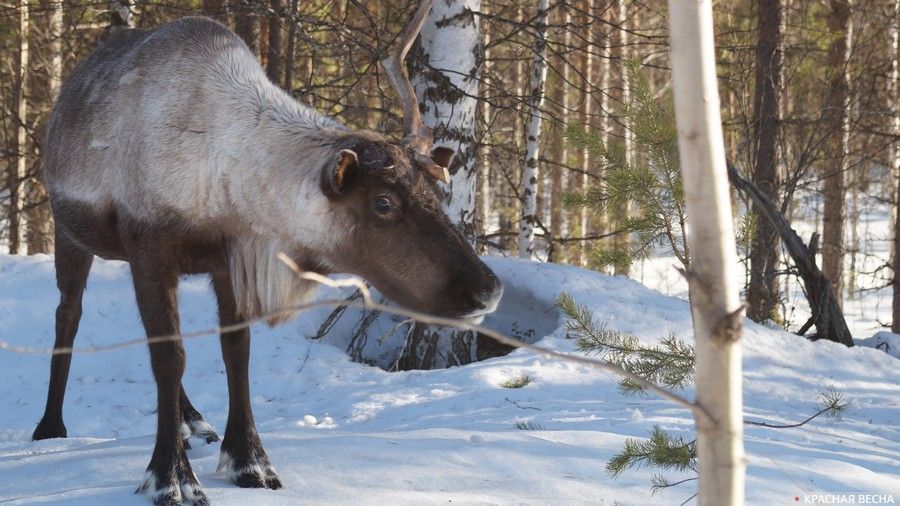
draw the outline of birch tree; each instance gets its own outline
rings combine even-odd
[[[491,194],[491,146],[487,135],[491,119],[491,104],[486,98],[491,85],[490,76],[491,68],[488,48],[490,44],[490,31],[486,29],[482,32],[482,42],[484,61],[481,71],[482,78],[481,83],[480,101],[482,124],[485,130],[481,135],[482,142],[480,155],[479,182],[479,194],[480,198],[479,209],[479,214],[482,226],[481,230],[484,235],[495,227]],[[487,14],[487,5],[482,7],[482,13]]]
[[[27,95],[27,76],[29,65],[29,45],[28,41],[29,25],[29,5],[27,0],[18,0],[17,8],[18,12],[18,23],[19,45],[18,56],[16,64],[16,85],[15,90],[16,114],[15,121],[17,125],[16,132],[16,150],[14,162],[9,165],[8,172],[8,186],[10,190],[10,199],[8,211],[9,231],[8,242],[10,254],[24,254],[26,250],[26,227],[24,209],[26,194],[25,182],[27,167],[28,140],[27,123],[28,102]]]
[[[477,155],[475,133],[475,119],[482,48],[478,20],[474,13],[480,10],[480,0],[443,0],[434,2],[420,33],[416,53],[412,60],[413,74],[411,80],[416,92],[425,125],[433,130],[434,147],[442,146],[452,148],[456,153],[449,169],[450,176],[449,191],[443,206],[449,217],[466,236],[474,238],[476,217],[475,197]],[[433,326],[417,323],[409,327],[406,345],[396,363],[398,369],[429,369],[470,363],[478,359],[477,336],[475,332]],[[365,331],[375,318],[364,316],[356,332]]]
[[[744,504],[745,458],[744,454],[741,376],[740,312],[736,271],[737,257],[728,186],[717,82],[712,12],[712,0],[668,0],[673,85],[679,152],[689,228],[689,243],[692,254],[691,271],[687,271],[695,336],[696,398],[701,410],[696,410],[697,440],[699,468],[699,505],[736,506]]]
[[[36,46],[38,58],[44,62],[45,69],[41,89],[32,91],[31,95],[41,100],[45,106],[45,111],[49,112],[59,92],[62,81],[62,63],[64,2],[51,0],[42,5],[46,13],[39,22],[43,26],[34,25],[39,31],[41,28],[47,40],[46,46]],[[28,191],[29,205],[26,214],[28,225],[27,236],[28,254],[43,253],[52,253],[54,236],[52,216],[47,192],[41,177],[31,178]],[[43,140],[49,115],[45,113],[35,118],[35,137]]]
[[[480,10],[480,0],[443,0],[435,2],[420,35],[418,51],[413,62],[412,80],[422,111],[423,121],[434,131],[434,146],[450,147],[456,153],[449,170],[451,178],[449,197],[445,202],[445,211],[467,237],[474,237],[476,212],[475,207],[476,164],[477,160],[475,130],[479,67],[481,60],[481,38],[478,20],[474,13]]]
[[[585,131],[591,131],[591,124],[593,99],[588,86],[584,86],[583,90],[581,107],[582,111],[581,124]],[[589,149],[586,145],[582,150],[581,157],[581,187],[584,191],[590,186],[590,180],[591,158]],[[593,49],[588,43],[587,50],[583,52],[582,67],[583,74],[589,83],[592,77],[594,60]],[[580,214],[580,233],[582,237],[588,237],[590,228],[589,223],[589,213],[587,207],[582,207]],[[603,72],[604,76],[600,95],[604,109],[608,109],[606,95],[609,81],[608,72]],[[579,264],[583,266],[588,264],[588,254],[589,246],[587,241],[581,241]],[[584,0],[583,6],[585,13],[589,16],[594,15],[594,0]],[[608,114],[604,114],[602,133],[604,141],[608,141],[609,126]],[[595,23],[587,23],[585,38],[588,42],[593,41]],[[607,51],[608,56],[609,43],[608,30],[604,30],[604,47]],[[609,68],[609,58],[605,58],[606,66],[605,70]]]
[[[543,105],[547,71],[546,66],[547,45],[546,34],[549,11],[549,0],[540,0],[538,7],[538,21],[535,29],[536,33],[533,49],[534,53],[528,99],[529,120],[527,133],[525,162],[522,175],[522,210],[518,240],[518,254],[520,258],[531,258],[534,252],[534,227],[536,220],[536,212],[537,182],[539,178],[539,160],[542,119],[541,109]]]

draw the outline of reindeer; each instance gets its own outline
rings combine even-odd
[[[424,312],[478,321],[496,308],[502,293],[501,284],[442,210],[435,181],[448,182],[447,167],[454,151],[433,145],[432,133],[423,123],[403,62],[429,11],[432,0],[424,0],[384,65],[404,107],[404,139],[391,143],[378,133],[351,129],[300,104],[270,82],[244,42],[224,26],[206,18],[186,17],[150,31],[126,30],[112,33],[65,81],[49,124],[42,166],[56,223],[56,272],[61,298],[56,314],[56,338],[45,411],[33,435],[34,440],[66,436],[62,408],[73,344],[82,311],[82,296],[94,255],[129,262],[139,311],[147,336],[178,335],[177,284],[181,274],[209,273],[223,327],[312,300],[316,285],[295,275],[275,257],[281,251],[304,270],[323,273],[350,272],[365,278],[399,304]],[[178,339],[150,343],[149,348],[158,394],[158,427],[155,446],[144,480],[138,489],[156,504],[209,504],[185,453],[186,437],[192,433],[214,442],[218,436],[191,404],[180,383],[186,365],[184,347]],[[219,467],[239,487],[282,487],[255,430],[248,385],[249,329],[224,332],[220,337],[229,390],[229,407]]]

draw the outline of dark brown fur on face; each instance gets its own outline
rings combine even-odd
[[[367,279],[389,297],[403,305],[429,313],[457,317],[472,317],[491,311],[501,291],[499,280],[477,256],[467,241],[442,210],[437,194],[439,190],[434,181],[403,148],[370,138],[351,137],[341,146],[352,146],[357,162],[343,170],[341,189],[323,183],[323,190],[348,216],[352,229],[336,255],[340,270],[356,273]],[[322,181],[331,181],[327,174]]]

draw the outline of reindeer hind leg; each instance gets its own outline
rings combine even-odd
[[[57,283],[60,293],[60,301],[56,311],[56,335],[54,350],[62,350],[71,349],[82,316],[82,298],[93,259],[93,254],[85,250],[66,237],[59,225],[56,232],[55,249],[55,262]],[[62,411],[63,403],[72,356],[72,353],[55,353],[51,359],[51,370],[47,401],[43,417],[33,433],[33,440],[67,437],[67,431],[63,422]]]

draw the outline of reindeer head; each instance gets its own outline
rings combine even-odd
[[[436,181],[449,182],[448,168],[454,151],[444,147],[433,148],[433,133],[423,124],[414,90],[402,66],[406,54],[421,29],[433,0],[425,0],[420,5],[413,19],[406,28],[394,53],[382,63],[400,97],[404,112],[404,139],[399,143],[389,143],[377,134],[366,132],[349,132],[339,141],[334,159],[325,165],[322,175],[322,189],[344,222],[349,223],[347,238],[339,244],[333,254],[333,261],[340,269],[360,275],[370,281],[385,295],[407,307],[434,314],[468,318],[478,321],[496,308],[502,293],[500,281],[477,256],[469,243],[443,211],[437,193]]]

